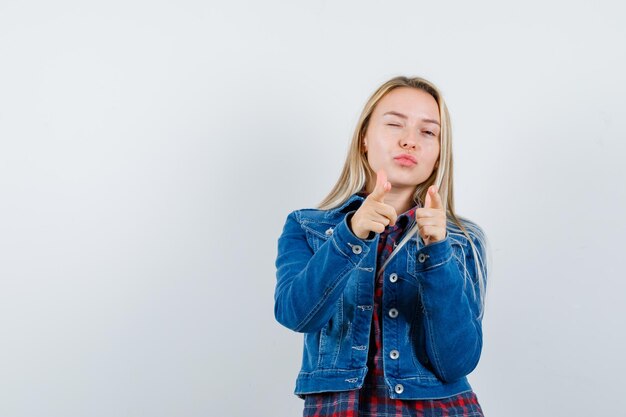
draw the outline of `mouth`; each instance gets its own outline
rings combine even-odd
[[[417,164],[416,160],[413,156],[409,155],[401,155],[394,158],[395,162],[402,166],[413,166]]]

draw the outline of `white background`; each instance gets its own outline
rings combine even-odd
[[[487,416],[552,416],[623,415],[626,311],[624,273],[626,118],[626,30],[622,1],[431,2],[319,1],[310,2],[112,1],[0,1],[0,417],[147,416],[301,416],[303,402],[292,394],[302,352],[302,336],[280,326],[273,318],[276,242],[289,211],[317,205],[337,180],[361,107],[377,86],[395,75],[420,75],[439,85],[448,101],[454,130],[456,211],[480,224],[489,236],[494,263],[490,272],[482,360],[469,378]]]

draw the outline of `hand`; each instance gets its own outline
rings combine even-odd
[[[398,217],[394,207],[384,203],[384,198],[387,192],[391,190],[391,183],[387,182],[386,172],[382,169],[377,172],[375,189],[368,195],[359,208],[352,217],[350,222],[350,226],[354,234],[361,239],[366,239],[371,231],[378,233],[382,233],[387,225],[394,225]]]
[[[441,198],[438,192],[437,186],[433,185],[428,189],[425,201],[425,206],[416,210],[416,218],[419,228],[419,232],[426,245],[443,240],[446,238],[446,215]]]

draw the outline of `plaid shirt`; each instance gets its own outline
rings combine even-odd
[[[309,394],[305,395],[304,417],[372,417],[376,416],[385,417],[413,417],[420,416],[437,417],[442,416],[457,417],[468,416],[475,417],[484,416],[474,391],[465,392],[449,398],[429,400],[408,400],[390,399],[388,393],[389,387],[385,384],[381,352],[382,340],[382,296],[383,292],[382,279],[383,274],[377,274],[375,286],[374,305],[367,364],[368,370],[363,387],[358,390]],[[381,233],[377,249],[378,253],[377,265],[382,265],[400,240],[407,226],[414,217],[418,206],[415,206],[399,216],[394,227],[389,226]]]

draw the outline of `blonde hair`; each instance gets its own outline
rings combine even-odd
[[[472,251],[477,281],[471,283],[474,297],[479,297],[480,307],[479,317],[483,316],[486,287],[487,264],[490,264],[487,238],[481,228],[475,223],[466,218],[457,215],[454,210],[453,183],[452,132],[449,113],[441,92],[434,84],[421,77],[413,77],[397,76],[384,83],[373,93],[364,106],[356,126],[341,175],[330,192],[316,208],[324,210],[339,207],[354,194],[364,190],[367,183],[375,182],[376,174],[369,165],[363,146],[363,139],[367,131],[371,116],[376,106],[383,97],[395,88],[408,87],[419,89],[429,93],[438,103],[441,127],[439,163],[427,180],[417,185],[413,197],[413,204],[422,206],[428,189],[433,183],[437,185],[447,216],[447,231],[450,239],[456,241],[455,236],[464,236],[469,241]],[[405,235],[384,264],[378,270],[383,270],[385,266],[403,245],[415,234],[422,243],[416,223]],[[467,266],[463,255],[465,283],[469,278]],[[476,243],[483,249],[477,250]],[[475,291],[478,286],[478,295]]]

